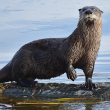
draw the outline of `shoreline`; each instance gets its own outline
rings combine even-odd
[[[109,82],[106,82],[102,83],[97,83],[98,86],[99,87],[93,90],[87,90],[84,86],[84,84],[70,84],[54,83],[38,83],[36,87],[21,87],[16,85],[16,83],[6,83],[0,84],[0,93],[3,95],[15,97],[32,97],[39,98],[37,97],[42,98],[97,98],[101,100],[108,100],[110,96],[110,84]]]

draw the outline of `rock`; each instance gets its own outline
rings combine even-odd
[[[17,97],[26,97],[30,96],[35,97],[52,98],[100,98],[102,100],[106,100],[110,98],[110,83],[106,82],[104,83],[97,83],[98,87],[97,89],[91,90],[86,90],[86,87],[85,89],[84,85],[69,84],[53,83],[38,83],[36,87],[32,88],[26,87],[22,87],[15,85],[17,84],[12,84],[12,87],[11,85],[7,88],[3,90],[2,94],[5,95]]]

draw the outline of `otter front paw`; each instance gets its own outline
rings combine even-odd
[[[77,77],[77,75],[75,70],[71,64],[68,69],[67,74],[68,79],[71,79],[73,82]]]
[[[97,88],[97,85],[94,83],[92,83],[92,79],[90,78],[88,78],[85,84],[85,87],[89,90],[91,90]]]

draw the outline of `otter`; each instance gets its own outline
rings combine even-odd
[[[94,6],[87,6],[80,9],[79,10],[79,21],[77,27],[71,35],[65,38],[49,38],[37,40],[31,42],[26,44],[19,49],[14,56],[10,62],[0,70],[0,83],[6,82],[9,81],[15,81],[21,86],[27,86],[32,87],[30,86],[34,86],[37,84],[33,82],[36,78],[41,79],[49,79],[53,77],[57,77],[66,72],[67,76],[67,78],[72,80],[73,82],[77,77],[77,75],[75,69],[77,68],[82,69],[85,74],[85,84],[86,88],[91,89],[96,87],[96,86],[92,81],[92,76],[94,68],[95,61],[97,56],[100,45],[101,36],[102,30],[102,23],[101,16],[103,12],[98,8]]]

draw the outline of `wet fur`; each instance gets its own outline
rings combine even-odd
[[[80,16],[77,28],[75,30],[69,37],[65,38],[52,38],[37,40],[24,45],[17,52],[12,59],[5,67],[0,70],[0,82],[13,81],[15,81],[23,85],[23,81],[26,82],[33,82],[36,78],[41,79],[49,79],[53,77],[57,77],[66,72],[68,78],[74,81],[77,77],[75,69],[76,68],[82,69],[84,71],[86,78],[86,83],[88,83],[89,78],[92,78],[92,75],[94,68],[95,61],[97,56],[100,45],[101,36],[102,28],[101,13],[100,11],[94,15],[98,17],[94,21],[92,20],[86,19],[83,17],[87,16],[82,12],[81,12],[84,8],[80,9]],[[91,7],[85,7],[87,8],[86,10],[91,9]],[[23,86],[27,85],[28,87],[28,83]]]

